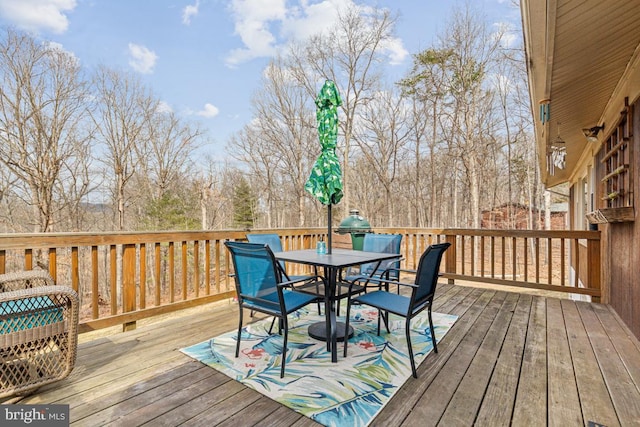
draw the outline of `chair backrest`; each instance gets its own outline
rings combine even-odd
[[[363,246],[363,251],[383,253],[395,253],[400,254],[400,250],[402,238],[402,234],[380,234],[368,233],[364,235]],[[363,264],[360,270],[361,274],[369,275],[373,274],[380,274],[388,268],[400,269],[400,258],[396,260],[382,261],[375,273],[372,271],[376,264],[374,263]],[[394,280],[398,280],[399,276],[399,271],[392,271],[390,274],[390,279]]]
[[[247,240],[251,243],[264,244],[268,245],[272,252],[279,252],[283,251],[281,241],[279,235],[275,233],[268,234],[246,234]],[[285,265],[284,261],[278,261],[284,272]]]
[[[415,283],[419,286],[416,292],[414,303],[419,304],[430,298],[434,295],[436,289],[440,266],[443,254],[451,244],[449,243],[431,244],[422,255],[420,259],[416,275]]]
[[[259,297],[276,292],[277,284],[281,282],[281,276],[272,252],[268,245],[242,242],[234,242],[228,241],[224,243],[231,254],[234,268],[236,288],[239,298],[246,297]]]

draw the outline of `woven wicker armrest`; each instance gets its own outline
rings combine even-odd
[[[0,293],[43,286],[54,286],[54,281],[48,272],[44,270],[29,270],[27,271],[21,271],[4,274],[0,274]]]
[[[47,272],[40,271],[0,274],[0,286],[12,291],[0,292],[0,398],[18,394],[26,394],[46,384],[63,379],[70,374],[75,363],[77,348],[79,302],[77,293],[69,287],[53,285],[53,281]]]

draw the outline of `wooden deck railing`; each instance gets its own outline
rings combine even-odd
[[[0,234],[0,273],[40,267],[48,270],[58,283],[71,286],[79,293],[81,300],[81,332],[122,324],[125,330],[134,326],[137,320],[235,296],[230,276],[231,262],[222,242],[227,239],[245,240],[245,231],[179,232]],[[374,232],[403,234],[403,268],[415,268],[422,253],[430,243],[445,241],[452,243],[442,267],[443,276],[451,281],[462,280],[590,295],[595,301],[600,299],[600,234],[595,231],[562,231],[377,228]],[[319,239],[326,237],[326,228],[301,229],[255,230],[281,234],[285,250],[312,248]],[[295,272],[306,267],[291,265]],[[336,245],[349,236],[334,239]]]

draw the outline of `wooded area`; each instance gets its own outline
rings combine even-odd
[[[243,228],[312,227],[326,225],[326,208],[304,191],[304,184],[320,149],[317,136],[314,99],[325,79],[335,80],[342,97],[338,154],[343,166],[345,198],[333,211],[337,222],[355,207],[375,226],[456,227],[480,228],[481,210],[511,202],[539,208],[544,207],[537,169],[522,47],[512,45],[514,28],[496,28],[485,20],[480,11],[466,5],[456,10],[433,46],[414,54],[412,71],[390,85],[397,18],[385,9],[348,9],[341,12],[338,24],[292,46],[269,63],[252,103],[253,120],[226,142],[226,152],[206,152],[212,138],[199,125],[164,108],[161,98],[131,73],[103,67],[93,70],[84,69],[76,57],[56,46],[10,28],[3,30],[0,39],[0,232],[98,231],[121,230],[177,230]]]

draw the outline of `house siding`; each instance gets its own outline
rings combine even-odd
[[[634,206],[635,210],[635,221],[617,223],[599,224],[603,244],[602,252],[604,256],[602,274],[604,291],[608,293],[608,301],[615,311],[632,331],[636,337],[640,339],[640,243],[640,221],[637,217],[638,206]],[[634,196],[640,194],[640,181],[638,159],[640,148],[640,103],[636,101],[633,116],[633,135],[631,136],[633,191]],[[597,176],[598,181],[603,177]]]

